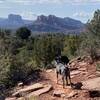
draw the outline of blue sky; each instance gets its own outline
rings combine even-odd
[[[93,14],[95,10],[100,9],[100,0],[0,0],[0,17],[5,17],[5,19],[8,15],[9,14],[19,14],[25,19],[33,20],[36,19],[37,16],[42,14],[47,15],[51,14],[54,15],[58,16],[59,17],[69,17],[80,20],[83,22],[87,22],[88,19],[92,18]]]

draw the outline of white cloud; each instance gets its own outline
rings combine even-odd
[[[36,14],[35,14],[31,11],[24,11],[22,12],[16,12],[18,13],[13,12],[12,14],[19,15],[24,19],[29,20],[33,20],[37,18],[37,16],[40,16]]]
[[[20,15],[25,19],[29,19],[32,20],[36,18],[37,16],[37,15],[30,11],[28,12],[27,10],[26,12],[22,12]]]
[[[86,18],[90,17],[91,16],[92,18],[93,14],[94,13],[90,13],[82,11],[80,12],[75,12],[73,15],[73,17]]]
[[[5,0],[8,2],[21,4],[28,5],[38,4],[49,3],[59,3],[59,4],[63,2],[64,1],[66,0]]]
[[[74,4],[98,4],[99,3],[100,5],[100,0],[0,0],[2,2],[3,1],[7,1],[8,2],[22,4],[26,5],[39,4],[49,3],[56,4],[61,4],[65,3]]]
[[[86,4],[84,5],[90,4],[94,4],[92,5],[96,4],[100,4],[100,0],[0,0],[0,3],[12,3],[24,5],[28,5],[41,4],[65,4],[78,5],[83,5]]]
[[[0,0],[0,3],[2,3],[6,0]]]

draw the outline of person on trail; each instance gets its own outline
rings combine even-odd
[[[57,63],[61,63],[61,49],[59,48],[57,48],[55,56],[55,59]]]
[[[61,56],[61,50],[59,48],[55,56],[55,59],[57,63],[62,63],[63,65],[67,65],[69,62],[69,60],[67,56]]]
[[[61,56],[61,63],[65,65],[67,65],[69,62],[69,60],[67,56]]]

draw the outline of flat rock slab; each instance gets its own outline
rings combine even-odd
[[[10,98],[6,98],[5,100],[16,100],[16,97],[8,97]]]
[[[77,92],[73,91],[69,93],[65,98],[69,98],[73,97],[78,94]]]
[[[25,100],[25,98],[23,97],[19,97],[21,98],[17,98],[17,100]]]
[[[88,69],[84,68],[79,68],[79,71],[86,71]]]
[[[73,75],[72,77],[72,75],[69,77],[74,78],[76,76]]]
[[[23,94],[23,93],[30,92],[40,89],[44,87],[43,84],[37,83],[32,85],[26,87],[26,88],[21,89],[18,91],[12,94],[12,96],[15,96],[16,97]]]
[[[38,90],[31,93],[26,96],[29,100],[31,100],[29,98],[40,96],[40,95],[48,92],[52,89],[52,85],[47,85],[43,88]]]
[[[75,66],[76,64],[77,63],[73,62],[72,61],[71,66]]]
[[[96,78],[90,79],[86,81],[83,81],[82,84],[83,84],[82,89],[83,89],[95,91],[100,91],[100,77]]]
[[[76,70],[78,71],[73,71],[69,74],[73,76],[74,75],[80,74],[82,72],[80,71]]]
[[[95,78],[95,75],[89,75],[88,78]]]
[[[88,64],[85,62],[81,62],[80,61],[79,66],[86,66]]]

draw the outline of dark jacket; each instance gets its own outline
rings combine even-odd
[[[69,60],[67,56],[56,56],[55,59],[57,63],[61,63],[65,65],[66,63],[66,66],[69,62]]]

